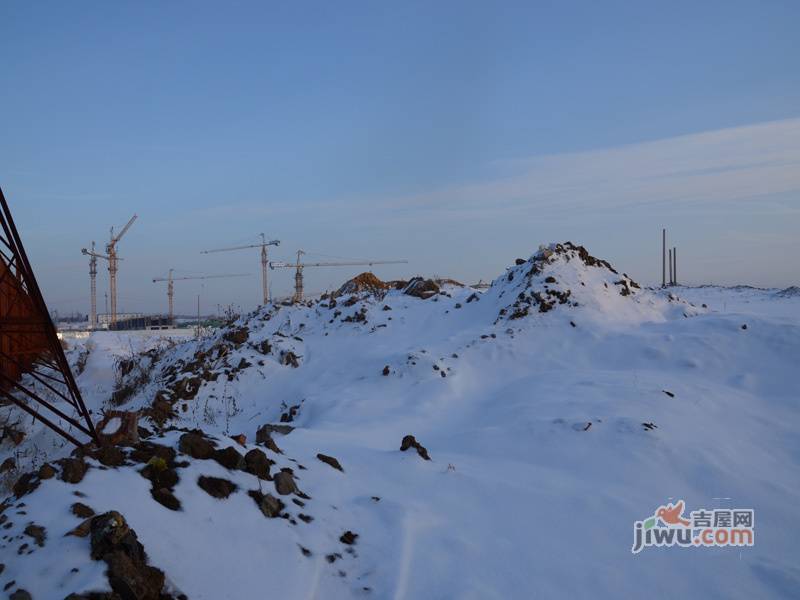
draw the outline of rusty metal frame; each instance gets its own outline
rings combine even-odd
[[[0,313],[0,340],[26,334],[44,336],[44,347],[28,365],[24,365],[0,348],[0,358],[13,364],[32,380],[46,388],[52,394],[72,407],[78,415],[70,416],[40,395],[35,388],[23,379],[19,381],[0,371],[0,397],[4,397],[69,441],[80,447],[86,443],[78,440],[77,435],[87,436],[92,441],[97,441],[98,437],[93,423],[71,371],[45,302],[43,298],[6,200],[0,188],[0,258],[7,271],[2,277],[15,276],[21,292],[12,299],[12,307],[21,302],[29,303],[34,319],[10,319]],[[53,414],[49,417],[43,414],[41,408]],[[70,425],[67,430],[63,425],[63,421]]]

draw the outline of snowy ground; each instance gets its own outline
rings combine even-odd
[[[483,293],[450,285],[426,300],[391,290],[384,299],[365,295],[301,307],[279,307],[249,316],[222,333],[170,347],[163,341],[98,332],[69,353],[73,363],[86,342],[93,347],[77,382],[97,415],[119,382],[114,360],[163,345],[155,361],[145,360],[146,380],[124,409],[150,408],[158,392],[167,391],[176,415],[164,425],[202,429],[243,453],[252,448],[260,425],[291,419],[292,433],[273,436],[283,454],[266,451],[274,467],[292,467],[299,488],[310,497],[303,508],[287,500],[287,519],[266,519],[246,492],[273,484],[207,460],[188,461],[173,492],[183,507],[173,512],[150,498],[150,482],[136,473],[141,464],[103,470],[97,461],[78,485],[51,478],[4,512],[13,525],[2,533],[0,588],[12,580],[37,598],[62,598],[70,592],[108,589],[103,563],[90,560],[87,539],[61,536],[80,522],[68,512],[77,489],[94,511],[119,510],[137,533],[153,565],[164,570],[171,584],[190,598],[424,598],[795,597],[800,586],[800,449],[797,366],[800,362],[800,297],[751,288],[674,288],[667,292],[639,289],[601,263],[589,265],[569,251],[531,275],[532,260],[511,268]],[[684,498],[688,509],[726,507],[755,509],[756,541],[754,548],[651,549],[632,555],[633,524],[667,502]],[[15,455],[25,470],[70,453],[48,434],[26,421],[28,435],[19,448],[3,443],[0,459]],[[240,488],[226,500],[212,498],[196,485],[199,475],[227,478]],[[16,554],[30,521],[47,527],[47,543],[32,554]],[[432,461],[398,449],[406,433],[428,448]],[[195,397],[182,399],[174,392],[195,375],[202,381]],[[155,442],[176,448],[181,431],[166,431]],[[337,471],[316,458],[317,452],[336,457],[345,471]],[[348,530],[359,534],[353,547],[338,540]],[[246,342],[223,338],[246,327]],[[553,303],[542,313],[532,292]],[[242,433],[248,438],[246,448],[226,437]]]

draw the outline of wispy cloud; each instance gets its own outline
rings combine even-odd
[[[800,119],[790,119],[584,152],[535,157],[503,162],[503,169],[512,173],[500,178],[448,187],[420,194],[387,199],[380,206],[400,213],[439,212],[469,214],[474,216],[505,215],[535,209],[540,213],[582,210],[605,210],[678,203],[698,204],[732,202],[800,191]]]

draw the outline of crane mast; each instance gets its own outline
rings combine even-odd
[[[95,329],[97,325],[96,294],[97,256],[91,255],[89,261],[90,271],[90,329]],[[95,248],[95,243],[93,240],[92,245],[92,251],[94,254]]]
[[[152,283],[167,281],[167,291],[168,301],[169,319],[170,323],[174,323],[174,281],[191,280],[199,280],[223,278],[242,277],[249,276],[246,274],[229,274],[213,275],[199,276],[177,277],[173,277],[174,269],[169,269],[168,276],[165,278],[154,278]]]
[[[113,225],[110,231],[110,240],[106,247],[106,252],[108,256],[109,284],[111,312],[110,321],[110,328],[115,327],[117,320],[117,291],[116,280],[118,268],[118,259],[116,245],[129,229],[137,218],[135,213],[120,232],[115,237]]]
[[[306,253],[298,249],[296,263],[290,263],[277,261],[269,263],[270,269],[281,268],[295,268],[295,292],[292,301],[296,303],[302,302],[304,295],[303,272],[304,268],[309,267],[357,266],[369,266],[381,264],[407,264],[408,260],[370,260],[360,261],[326,262],[300,263],[301,257]]]
[[[202,251],[201,254],[206,254],[231,251],[244,249],[257,248],[261,248],[262,291],[262,296],[263,304],[267,304],[270,300],[269,296],[268,279],[268,246],[278,246],[281,240],[273,240],[267,241],[264,232],[260,234],[261,240],[261,244],[254,244],[216,249],[206,250]]]
[[[93,240],[91,251],[84,248],[81,250],[82,254],[90,257],[89,263],[90,269],[90,303],[91,307],[90,316],[90,328],[95,329],[97,326],[96,292],[97,259],[101,258],[110,262],[110,257],[96,252],[95,249],[95,243]]]

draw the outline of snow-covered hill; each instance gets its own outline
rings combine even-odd
[[[796,563],[800,490],[797,365],[800,361],[800,304],[797,298],[772,295],[748,312],[724,311],[716,295],[681,288],[672,292],[645,289],[581,247],[568,243],[551,245],[509,268],[483,292],[448,281],[384,282],[362,275],[331,296],[300,306],[267,306],[205,339],[132,347],[116,334],[100,333],[69,351],[83,393],[97,415],[103,409],[141,410],[144,440],[138,448],[54,464],[72,451],[43,429],[2,407],[0,415],[26,434],[18,446],[8,439],[0,446],[0,460],[13,456],[18,472],[54,465],[24,482],[33,491],[7,501],[2,528],[0,586],[26,589],[36,598],[61,598],[72,592],[111,589],[95,535],[63,537],[82,521],[69,508],[76,500],[100,513],[117,510],[136,533],[152,565],[166,573],[165,591],[194,598],[475,598],[696,596],[711,597],[790,597],[800,586]],[[689,507],[748,507],[756,510],[756,545],[745,549],[651,549],[632,556],[633,524],[672,499],[684,499]],[[48,532],[41,548],[30,534],[30,524]],[[409,434],[428,452],[399,448]],[[780,305],[779,317],[762,307]]]

